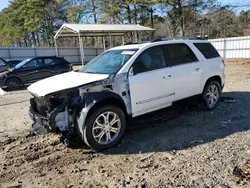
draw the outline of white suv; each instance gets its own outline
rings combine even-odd
[[[28,89],[33,96],[31,103],[29,114],[34,121],[33,127],[36,129],[43,127],[50,131],[60,131],[66,138],[70,135],[77,135],[90,147],[96,150],[102,150],[112,147],[118,143],[122,137],[124,133],[128,119],[167,107],[171,106],[173,102],[193,96],[198,95],[205,109],[210,110],[215,109],[220,100],[221,92],[225,82],[225,66],[223,60],[209,41],[201,40],[157,40],[141,44],[132,44],[120,46],[110,49],[94,59],[77,72],[71,72],[52,77],[32,84]]]

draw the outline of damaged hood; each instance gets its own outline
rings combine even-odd
[[[51,77],[37,82],[33,84],[28,87],[28,91],[35,95],[39,97],[42,97],[55,92],[64,90],[72,88],[102,80],[106,79],[110,76],[107,74],[96,74],[88,73],[72,72],[68,72],[70,73],[66,73]]]

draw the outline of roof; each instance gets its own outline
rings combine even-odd
[[[110,49],[114,50],[118,50],[129,49],[139,49],[143,47],[143,46],[147,46],[148,43],[143,43],[145,44],[134,44],[126,45],[118,46]]]
[[[109,32],[112,36],[122,36],[128,32],[135,31],[155,31],[155,29],[154,29],[136,24],[63,24],[56,34],[54,38],[63,37],[71,37],[86,36],[92,36],[90,37],[97,36],[109,36]]]
[[[133,49],[142,49],[143,47],[150,46],[162,45],[166,44],[183,43],[209,43],[209,41],[205,40],[195,39],[197,40],[180,39],[176,40],[166,40],[154,42],[148,41],[144,43],[134,44],[124,45],[115,47],[110,49],[111,50],[116,50]]]

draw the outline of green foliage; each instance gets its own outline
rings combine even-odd
[[[208,34],[210,38],[220,37],[237,36],[246,34],[250,34],[250,11],[242,11],[238,16],[228,7],[221,8],[216,0],[11,0],[9,6],[0,12],[0,42],[2,46],[50,46],[54,45],[53,37],[55,33],[64,22],[75,23],[104,23],[121,24],[119,23],[140,24],[152,27],[157,28],[159,36],[194,36],[198,34]],[[152,37],[147,35],[146,38]],[[145,36],[140,37],[145,39]],[[126,36],[131,37],[132,35]]]

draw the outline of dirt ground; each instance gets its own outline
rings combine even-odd
[[[36,136],[32,136],[28,133],[32,123],[27,114],[30,96],[26,90],[12,92],[0,97],[0,187],[17,187],[21,188],[46,187],[106,187],[143,187],[178,187],[207,188],[250,187],[250,83],[250,63],[232,63],[228,62],[227,67],[227,82],[222,96],[233,97],[236,101],[232,103],[221,102],[217,109],[209,112],[203,111],[196,107],[187,105],[178,105],[140,118],[133,122],[120,145],[116,147],[101,153],[95,153],[83,146],[79,145],[73,148],[66,148],[60,141],[58,135],[51,134]]]

